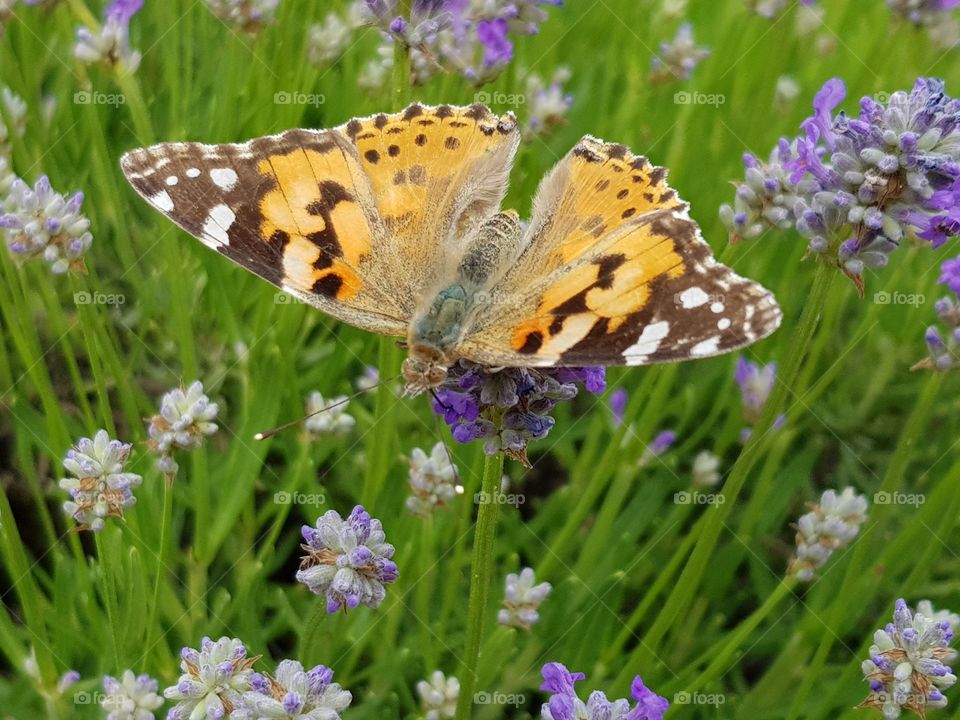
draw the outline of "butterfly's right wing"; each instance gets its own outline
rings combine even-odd
[[[342,321],[381,334],[404,335],[410,316],[403,289],[382,251],[390,239],[377,210],[370,183],[362,169],[354,145],[336,131],[290,130],[279,135],[255,139],[243,144],[166,143],[128,152],[120,162],[127,180],[148,203],[207,245],[264,279]]]

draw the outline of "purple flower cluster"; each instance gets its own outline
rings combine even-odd
[[[441,70],[458,72],[475,84],[481,84],[495,78],[514,58],[514,35],[534,35],[547,17],[544,5],[562,6],[562,0],[414,0],[408,17],[401,14],[399,0],[366,0],[369,20],[383,31],[386,42],[402,42],[411,48],[416,78],[421,83]]]
[[[541,720],[662,720],[663,715],[669,707],[669,702],[646,687],[639,675],[635,677],[631,686],[631,696],[636,704],[632,709],[627,699],[618,699],[611,702],[601,690],[593,692],[585,703],[578,697],[574,686],[576,682],[585,678],[584,673],[572,673],[561,663],[547,663],[541,670],[544,681],[540,689],[552,693],[550,699],[541,706]]]
[[[902,598],[895,603],[894,621],[874,633],[874,642],[869,649],[870,657],[862,663],[863,674],[870,685],[870,695],[860,706],[879,709],[887,719],[899,717],[902,709],[912,710],[918,717],[924,718],[926,710],[945,707],[948,703],[942,692],[956,683],[957,678],[947,664],[957,658],[957,652],[948,646],[954,637],[949,621],[930,619],[919,612],[913,613]]]
[[[944,48],[951,48],[956,44],[960,35],[960,24],[957,20],[955,10],[960,7],[960,0],[887,0],[887,4],[894,16],[926,30],[929,38],[934,44]]]
[[[761,366],[742,357],[738,358],[734,376],[736,382],[740,389],[744,418],[749,425],[754,425],[759,419],[776,381],[776,362]],[[752,429],[748,427],[741,431],[741,442],[746,443],[752,433]],[[782,427],[785,422],[785,416],[779,415],[774,424],[774,429]]]
[[[955,297],[946,296],[935,303],[937,315],[943,327],[932,325],[928,327],[925,336],[929,356],[915,365],[914,369],[924,368],[942,371],[954,369],[960,365],[960,304]],[[939,281],[960,297],[960,256],[942,263]]]
[[[769,228],[794,228],[807,238],[810,252],[837,264],[862,290],[864,269],[883,267],[904,238],[912,234],[939,248],[948,238],[960,234],[960,101],[947,96],[942,80],[921,77],[910,92],[895,92],[887,98],[862,97],[857,119],[834,111],[847,94],[842,80],[830,79],[816,95],[813,115],[802,123],[804,134],[792,140],[782,138],[766,164],[751,154],[744,155],[745,181],[737,186],[734,206],[724,205],[719,211],[733,238],[756,237]]]
[[[483,438],[485,452],[490,455],[502,452],[525,463],[528,441],[545,438],[556,422],[549,414],[558,402],[570,400],[578,394],[578,382],[595,395],[605,390],[605,368],[505,368],[495,370],[461,360],[450,368],[445,382],[434,394],[433,410],[450,426],[454,439],[463,444]]]
[[[307,671],[299,661],[284,660],[278,664],[275,675],[255,673],[250,678],[251,689],[243,694],[243,706],[232,713],[233,720],[289,719],[294,720],[339,720],[341,712],[347,709],[352,701],[352,694],[333,681],[334,672],[326,666],[318,665]]]
[[[386,596],[385,586],[398,578],[398,566],[391,560],[395,551],[394,546],[386,542],[381,522],[372,518],[362,505],[357,505],[345,520],[335,510],[329,510],[317,520],[315,527],[303,526],[302,533],[305,543],[301,546],[305,553],[295,579],[308,587],[310,591],[327,599],[328,613],[355,608],[362,604],[372,608],[378,607]]]

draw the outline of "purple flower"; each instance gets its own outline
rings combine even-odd
[[[688,23],[684,23],[678,30],[673,40],[660,42],[659,53],[651,60],[651,73],[654,81],[673,80],[686,80],[690,78],[697,65],[711,53],[708,47],[696,45],[693,35],[692,26]]]
[[[669,707],[669,702],[646,687],[639,675],[635,677],[631,686],[631,696],[636,704],[631,709],[629,700],[621,699],[610,701],[602,691],[594,691],[585,703],[578,697],[574,686],[576,682],[585,678],[584,673],[572,673],[561,663],[548,663],[541,668],[544,682],[539,689],[552,693],[548,701],[541,706],[541,720],[662,720],[664,714]]]
[[[143,7],[143,0],[114,0],[108,7],[105,12],[105,17],[116,21],[125,25],[129,23],[130,19]]]
[[[621,425],[623,421],[628,400],[628,395],[625,389],[619,388],[611,394],[609,401],[611,410],[613,414],[615,426]]]
[[[226,718],[233,709],[241,706],[244,693],[251,689],[252,667],[258,658],[247,656],[247,649],[241,640],[224,636],[215,642],[208,637],[202,639],[199,650],[185,647],[181,650],[181,674],[177,683],[165,689],[162,695],[177,704],[168,715],[168,720],[189,720],[193,718]]]
[[[509,27],[507,21],[501,17],[490,20],[485,20],[478,22],[476,32],[478,38],[484,47],[484,65],[488,67],[494,67],[500,64],[509,63],[513,57],[513,46],[508,37]]]
[[[495,370],[461,360],[449,369],[446,381],[434,394],[433,409],[450,426],[453,438],[462,444],[484,438],[484,451],[491,455],[502,452],[526,464],[526,448],[529,441],[546,437],[555,421],[549,414],[558,402],[573,399],[578,393],[578,385],[583,385],[590,393],[599,394],[605,390],[605,368],[506,368]]]
[[[941,275],[938,282],[946,285],[956,294],[960,297],[960,256],[946,261],[941,266]]]
[[[863,97],[857,118],[834,112],[846,93],[840,79],[829,80],[815,97],[814,114],[803,123],[804,136],[782,139],[766,164],[751,156],[745,162],[745,181],[737,187],[734,204],[721,206],[720,215],[734,238],[756,237],[769,228],[795,229],[807,238],[809,252],[839,266],[855,282],[862,294],[864,270],[886,266],[891,254],[909,233],[930,242],[935,249],[960,232],[960,100],[948,97],[942,80],[920,77],[910,92],[896,92],[885,98]]]
[[[274,676],[255,673],[251,678],[251,689],[244,693],[242,706],[234,710],[230,717],[236,720],[261,720],[265,718],[278,719],[322,718],[326,720],[339,720],[341,712],[347,709],[352,701],[352,694],[333,681],[333,671],[321,664],[306,671],[301,663],[293,660],[283,660],[278,665]]]
[[[362,604],[372,608],[378,607],[385,597],[386,591],[384,586],[393,582],[399,577],[397,567],[393,561],[394,547],[386,541],[381,522],[372,518],[361,505],[357,505],[345,520],[334,510],[328,511],[316,521],[315,527],[303,526],[302,533],[305,543],[301,546],[305,553],[295,579],[308,587],[310,591],[327,599],[328,613],[355,608]]]

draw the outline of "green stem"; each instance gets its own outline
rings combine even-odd
[[[461,659],[462,670],[460,674],[461,688],[455,716],[455,720],[467,720],[471,717],[474,691],[477,680],[477,668],[484,631],[489,590],[494,562],[495,534],[500,505],[494,499],[499,491],[503,474],[504,458],[502,454],[485,457],[481,489],[481,498],[486,497],[491,500],[480,502],[476,524],[471,569],[471,581],[468,608],[466,645],[464,654]]]
[[[393,76],[393,96],[391,100],[395,110],[400,110],[410,103],[411,68],[410,49],[408,43],[399,40],[395,40]],[[409,19],[412,7],[412,0],[401,0],[398,4],[398,12],[400,17]]]
[[[163,580],[165,563],[164,559],[167,533],[172,509],[172,490],[170,482],[163,478],[163,508],[162,513],[155,575],[153,596],[150,608],[142,661],[145,667],[149,665],[149,657],[152,647],[154,626],[159,616],[160,588]]]
[[[684,570],[656,620],[645,637],[644,660],[649,663],[655,657],[661,640],[675,623],[682,622],[697,593],[724,525],[749,474],[769,445],[771,429],[797,379],[818,323],[818,319],[832,283],[839,272],[833,267],[821,262],[817,267],[812,287],[807,296],[801,316],[784,358],[783,368],[746,446],[734,465],[723,487],[723,492],[726,502],[710,513],[701,535]]]
[[[118,637],[117,614],[117,597],[114,572],[110,551],[106,547],[106,542],[103,535],[106,530],[94,533],[95,544],[100,566],[101,578],[103,582],[104,604],[110,628],[108,633],[110,637],[112,653],[111,667],[118,667],[121,655]]]

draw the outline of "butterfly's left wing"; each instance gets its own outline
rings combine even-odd
[[[485,364],[519,366],[639,365],[717,355],[748,345],[774,332],[782,316],[773,296],[759,284],[741,277],[714,259],[695,222],[688,216],[687,206],[665,182],[666,171],[633,154],[626,148],[585,136],[541,182],[519,259],[489,293],[496,301],[480,308],[458,351],[465,357]]]

